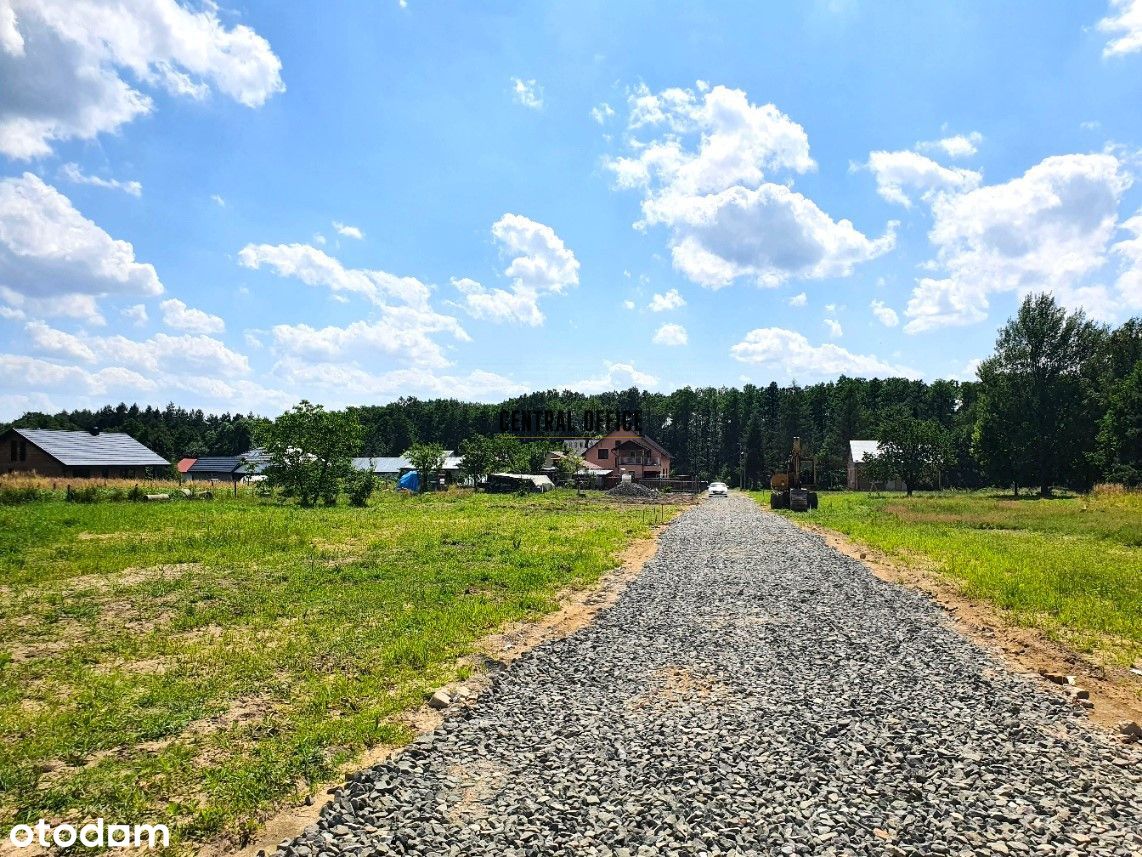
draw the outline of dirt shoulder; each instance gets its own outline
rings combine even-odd
[[[489,683],[494,673],[525,653],[544,643],[567,637],[590,623],[597,614],[615,603],[627,586],[636,579],[657,550],[657,537],[665,525],[659,525],[653,537],[636,540],[622,553],[620,565],[589,588],[563,591],[560,596],[558,609],[533,622],[513,622],[479,641],[474,654],[462,659],[456,666],[471,669],[470,677],[444,687],[456,705],[474,700]],[[311,802],[285,808],[264,822],[255,840],[238,850],[216,843],[209,843],[198,850],[197,857],[256,857],[259,853],[271,854],[283,839],[292,839],[318,819],[326,801],[323,796],[339,788],[343,780],[315,786]],[[433,732],[443,721],[444,713],[426,703],[404,714],[403,719],[418,735]],[[385,761],[400,750],[399,746],[380,745],[370,750],[346,771],[363,770]]]
[[[994,606],[964,597],[953,581],[917,565],[908,565],[879,551],[816,524],[794,520],[799,527],[822,537],[828,545],[849,557],[861,561],[880,579],[925,593],[947,611],[950,623],[957,631],[994,655],[1013,671],[1035,676],[1048,688],[1065,696],[1066,688],[1041,677],[1045,674],[1075,677],[1076,686],[1087,690],[1093,707],[1087,709],[1091,722],[1118,735],[1117,725],[1123,721],[1142,723],[1142,680],[1126,669],[1105,667],[1087,656],[1070,650],[1036,629],[1012,624]]]

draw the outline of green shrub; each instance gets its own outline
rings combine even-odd
[[[94,503],[99,501],[101,492],[97,486],[91,485],[74,488],[68,486],[66,498],[68,502],[79,503]]]
[[[16,505],[50,499],[51,492],[31,486],[5,486],[0,486],[0,505]]]
[[[350,505],[357,507],[365,507],[376,486],[376,479],[373,471],[369,469],[351,475],[347,480],[346,486],[348,490]]]

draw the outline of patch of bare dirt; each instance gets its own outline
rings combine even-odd
[[[68,578],[62,582],[62,592],[66,594],[105,592],[115,588],[130,586],[157,580],[174,580],[201,568],[201,563],[193,562],[166,564],[140,568],[132,567],[110,574],[105,573],[84,575]]]
[[[717,680],[684,667],[669,666],[656,671],[652,684],[648,689],[629,698],[624,705],[629,708],[642,708],[647,706],[664,707],[696,702],[706,703],[720,701],[729,698],[729,690]]]
[[[954,582],[943,577],[920,561],[903,564],[881,552],[853,541],[842,535],[811,523],[795,521],[798,526],[821,536],[829,546],[850,557],[861,561],[880,579],[925,593],[947,611],[950,623],[958,632],[994,655],[1012,671],[1039,678],[1044,686],[1065,696],[1064,687],[1040,678],[1043,673],[1075,677],[1077,685],[1088,690],[1093,707],[1087,711],[1090,719],[1099,726],[1115,732],[1117,724],[1125,720],[1142,722],[1142,681],[1127,669],[1102,664],[1051,639],[1038,629],[1012,624],[997,607],[965,597]]]
[[[226,709],[209,717],[193,721],[186,726],[181,735],[193,736],[209,734],[229,730],[262,719],[273,707],[273,702],[270,697],[258,694],[235,698]]]
[[[453,766],[448,772],[449,785],[442,796],[446,804],[445,814],[453,823],[466,824],[478,819],[487,817],[491,800],[501,791],[508,779],[508,771],[499,766],[487,761],[481,761],[474,764]]]

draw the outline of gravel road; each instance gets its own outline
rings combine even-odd
[[[625,855],[812,854],[951,854],[1142,855],[1142,753],[1089,729],[1077,711],[1034,679],[1013,675],[947,626],[944,612],[920,595],[876,580],[866,568],[741,496],[708,501],[678,517],[661,536],[658,554],[612,608],[575,635],[527,654],[501,673],[474,705],[453,709],[442,727],[391,760],[360,774],[338,792],[318,823],[278,850],[297,857],[349,854]]]

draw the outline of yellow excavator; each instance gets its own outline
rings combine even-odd
[[[770,503],[772,509],[789,509],[793,511],[804,512],[818,507],[816,488],[816,457],[802,455],[800,438],[794,436],[791,455],[783,472],[775,472],[771,479],[771,494]]]

